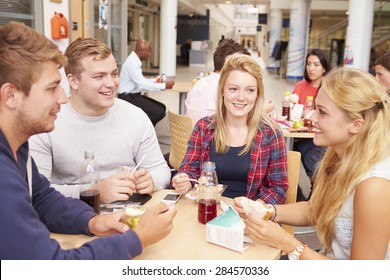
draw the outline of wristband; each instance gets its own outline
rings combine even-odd
[[[276,219],[277,213],[277,212],[276,208],[274,204],[268,204],[268,205],[273,207],[274,211],[270,219],[272,221],[274,221]]]

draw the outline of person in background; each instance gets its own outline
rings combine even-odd
[[[191,38],[187,38],[183,44],[181,45],[180,49],[182,61],[182,64],[189,66],[190,54],[191,47],[192,43],[192,39]]]
[[[149,79],[145,78],[142,73],[142,60],[148,60],[151,55],[151,45],[147,40],[139,39],[135,45],[135,49],[127,58],[122,66],[121,72],[119,78],[118,98],[122,99],[142,109],[148,116],[154,125],[166,116],[166,105],[146,96],[141,94],[142,91],[153,91],[151,92],[161,91],[167,89],[172,89],[175,81],[171,80],[164,82],[157,82],[157,78]]]
[[[297,82],[293,91],[293,93],[297,94],[299,98],[298,103],[304,105],[308,96],[312,96],[315,104],[317,94],[321,86],[323,77],[331,70],[331,65],[328,57],[324,52],[319,49],[313,49],[307,54],[306,58],[304,74],[304,80]],[[294,150],[301,152],[301,160],[307,175],[313,183],[313,181],[317,164],[322,158],[326,148],[315,146],[312,139],[300,139],[294,142]],[[298,192],[302,193],[301,188]],[[300,199],[304,199],[302,196]]]
[[[95,158],[100,166],[100,198],[103,203],[108,203],[119,200],[127,200],[134,192],[150,194],[154,191],[168,187],[170,182],[170,170],[165,161],[161,152],[155,130],[147,116],[140,108],[116,98],[118,83],[118,68],[111,50],[101,41],[91,38],[79,38],[69,45],[65,53],[69,62],[65,70],[71,90],[71,95],[59,114],[55,129],[51,132],[41,134],[31,137],[30,142],[31,151],[41,173],[51,181],[52,186],[67,196],[79,198],[79,171],[84,159],[84,150],[94,150]],[[133,169],[143,157],[144,159],[134,174],[124,173],[117,173],[118,166],[127,166]]]
[[[252,43],[251,39],[248,39],[248,44],[247,42],[248,46],[248,49],[252,49]]]
[[[307,53],[305,63],[304,80],[297,82],[294,88],[293,93],[297,94],[299,98],[299,103],[304,105],[306,100],[308,96],[313,96],[314,101],[320,88],[323,78],[331,69],[330,61],[328,57],[322,50],[318,49],[314,49]]]
[[[287,171],[287,155],[286,148],[282,133],[276,124],[263,112],[264,92],[261,69],[258,63],[248,55],[236,53],[228,57],[222,70],[218,88],[217,107],[216,114],[198,121],[189,140],[187,152],[179,169],[178,174],[173,177],[172,184],[179,194],[184,194],[191,190],[192,185],[189,179],[199,179],[204,161],[210,161],[215,162],[219,183],[228,185],[223,195],[232,198],[239,196],[246,196],[254,200],[260,198],[269,203],[284,203],[288,186]]]
[[[250,56],[250,53],[243,46],[232,39],[224,39],[218,46],[215,51],[213,57],[214,67],[214,71],[205,77],[196,82],[188,93],[185,101],[186,109],[186,115],[190,116],[195,123],[201,118],[215,114],[217,106],[217,99],[218,83],[221,75],[221,71],[225,61],[226,57],[234,53],[239,52]],[[275,108],[271,99],[264,102],[264,112],[269,113]]]
[[[390,94],[390,52],[387,52],[378,59],[375,64],[375,78],[384,86],[386,91],[389,96]]]
[[[375,48],[372,47],[370,51],[370,57],[369,68],[368,72],[373,75],[375,76],[375,64],[378,57]]]
[[[32,135],[53,130],[56,117],[60,110],[60,105],[66,103],[67,99],[64,91],[60,85],[61,76],[59,70],[66,63],[66,59],[55,44],[39,33],[21,23],[11,22],[0,26],[0,187],[1,191],[0,202],[0,222],[2,226],[0,233],[0,260],[29,259],[130,259],[140,254],[145,247],[155,243],[168,235],[173,226],[172,221],[176,213],[175,209],[169,210],[165,204],[160,204],[147,210],[134,231],[129,230],[128,226],[120,222],[121,212],[104,215],[96,215],[92,208],[80,200],[65,197],[50,186],[50,182],[39,173],[34,161],[29,154],[28,138]],[[59,243],[50,239],[50,232],[95,235],[101,237],[76,249],[66,250],[61,249]]]
[[[244,217],[248,232],[266,244],[279,249],[288,254],[290,259],[390,259],[390,223],[386,222],[390,220],[390,140],[390,130],[384,129],[390,121],[389,98],[383,92],[383,88],[371,75],[360,70],[348,68],[335,68],[324,79],[316,100],[317,109],[311,117],[315,127],[314,143],[319,146],[327,146],[328,148],[318,170],[311,199],[307,201],[283,205],[276,205],[273,217],[267,221],[250,215],[245,217],[239,197],[234,200],[236,210]],[[315,225],[323,248],[321,252],[314,251],[281,228],[278,223],[300,226]]]

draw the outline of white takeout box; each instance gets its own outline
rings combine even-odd
[[[233,207],[229,205],[229,209],[206,224],[206,241],[231,249],[242,253],[249,247],[244,247],[244,231],[245,225],[239,215]]]

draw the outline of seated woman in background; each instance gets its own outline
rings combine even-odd
[[[263,112],[264,92],[261,69],[257,62],[247,55],[237,53],[227,58],[221,73],[218,89],[216,114],[198,121],[190,138],[187,151],[177,175],[173,177],[172,185],[181,195],[186,193],[193,187],[189,179],[198,179],[205,161],[215,161],[217,174],[220,183],[228,185],[223,195],[229,197],[245,196],[255,200],[259,198],[265,201],[277,204],[284,203],[288,186],[287,169],[287,160],[285,143],[281,132],[277,125]]]
[[[369,74],[356,69],[339,68],[330,72],[324,79],[323,84],[317,97],[317,109],[311,118],[316,130],[314,141],[316,145],[328,147],[317,173],[312,196],[309,201],[285,205],[276,205],[273,217],[268,221],[249,215],[245,221],[249,232],[266,244],[280,249],[294,259],[390,259],[390,187],[390,130],[386,129],[390,121],[390,108],[389,100],[380,84]],[[282,223],[297,226],[315,225],[324,250],[319,253],[311,249],[281,228],[277,223]],[[234,201],[237,212],[243,213],[239,197]]]
[[[386,91],[389,96],[390,94],[390,52],[383,54],[376,62],[375,65],[375,78],[384,86]]]
[[[297,82],[293,91],[293,92],[299,96],[299,100],[298,103],[304,105],[308,96],[312,96],[315,104],[316,97],[321,85],[323,77],[331,70],[331,67],[329,59],[325,53],[319,49],[314,49],[307,53],[304,74],[304,80]],[[315,170],[318,163],[321,160],[326,149],[323,147],[319,147],[314,144],[312,139],[298,139],[294,145],[294,150],[301,152],[301,160],[305,169],[307,176],[313,181]]]

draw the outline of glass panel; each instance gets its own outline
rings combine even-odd
[[[145,14],[144,17],[144,38],[149,41],[151,41],[151,34],[149,34],[150,28],[150,23],[151,17],[147,14]]]
[[[122,16],[122,12],[121,8],[122,4],[122,0],[94,0],[94,37],[106,43],[111,49],[115,58],[119,68],[121,67],[121,51],[122,29],[121,23]]]
[[[35,28],[34,15],[34,1],[28,0],[2,0],[0,3],[0,24],[5,24],[10,21],[16,21],[25,23],[28,26]]]
[[[122,37],[121,12],[122,14],[121,8],[121,4],[122,0],[112,0],[111,11],[111,48],[114,56],[118,65],[118,68],[121,68],[121,47]]]
[[[94,34],[95,32],[94,37],[106,43],[107,43],[108,29],[108,10],[109,0],[95,0],[94,3]]]

